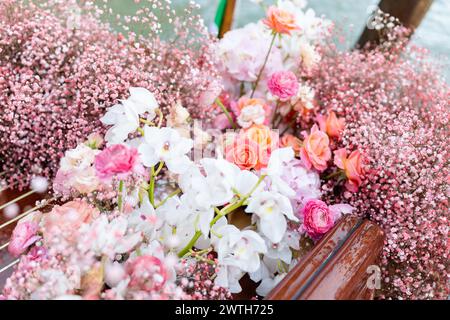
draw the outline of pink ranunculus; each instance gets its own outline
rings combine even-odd
[[[300,156],[305,166],[309,169],[314,168],[319,171],[324,171],[327,167],[327,163],[331,158],[331,151],[329,145],[329,139],[328,135],[324,132],[318,129],[317,125],[314,125],[311,130],[310,135],[304,134],[305,138],[303,142],[303,145],[300,151]]]
[[[299,84],[296,76],[293,72],[289,71],[280,71],[273,74],[270,78],[267,84],[270,91],[273,95],[278,97],[282,101],[287,101],[292,97],[297,95],[299,88]]]
[[[165,266],[164,265],[161,260],[153,256],[140,256],[128,261],[125,268],[126,273],[130,276],[129,288],[139,290],[143,290],[148,292],[161,289],[169,278],[169,276]]]
[[[125,177],[131,173],[139,163],[138,149],[119,144],[115,144],[117,145],[112,145],[100,152],[95,158],[94,164],[97,174],[100,179],[109,179],[116,175],[121,178]]]
[[[345,125],[345,119],[343,118],[338,118],[332,110],[328,115],[327,117],[320,115],[317,116],[317,120],[319,124],[321,130],[327,133],[329,137],[333,137],[339,139],[344,129]]]
[[[8,248],[9,253],[16,257],[20,255],[25,252],[27,248],[41,238],[37,234],[38,228],[38,224],[32,221],[27,221],[25,222],[18,223],[13,232]]]
[[[318,239],[332,228],[335,222],[334,214],[327,205],[322,200],[312,199],[307,201],[304,207],[302,208],[301,213],[303,217],[303,228],[310,237],[314,239]]]
[[[88,203],[82,200],[75,200],[66,203],[61,206],[55,206],[52,211],[44,215],[42,219],[42,229],[44,241],[49,244],[54,243],[59,243],[63,240],[69,243],[75,243],[80,227],[85,223],[89,223],[99,215],[99,211]]]
[[[347,158],[347,151],[344,147],[340,149],[335,151],[334,154],[334,163],[336,166],[344,171],[347,178],[348,179],[345,185],[346,189],[352,192],[357,192],[360,185],[361,185],[363,176],[362,163],[362,158],[361,154],[358,150],[351,152]]]

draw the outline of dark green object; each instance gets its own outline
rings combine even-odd
[[[223,22],[227,1],[228,0],[220,0],[217,10],[216,15],[214,21],[219,31]]]

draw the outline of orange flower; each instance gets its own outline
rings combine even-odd
[[[338,168],[343,169],[347,178],[346,187],[349,191],[354,192],[358,191],[358,189],[362,182],[363,172],[361,164],[361,155],[359,151],[353,151],[347,158],[347,150],[344,148],[334,151],[334,163]]]
[[[304,142],[302,147],[300,151],[300,156],[305,166],[309,169],[314,168],[319,171],[324,171],[327,167],[327,163],[331,158],[331,151],[329,147],[329,138],[326,133],[318,129],[317,125],[314,125],[311,130],[310,134],[305,136]]]
[[[259,149],[257,144],[249,139],[238,135],[229,143],[225,144],[225,156],[226,160],[237,165],[240,169],[245,170],[257,169],[260,165],[259,164],[259,156],[258,158]]]
[[[286,134],[281,138],[280,143],[281,147],[292,147],[297,157],[298,156],[299,156],[302,145],[302,141],[298,138],[290,134]]]
[[[285,11],[274,6],[270,6],[268,10],[266,19],[263,20],[263,23],[273,30],[274,33],[285,34],[290,35],[292,31],[301,29],[296,24],[294,15],[289,12]]]
[[[267,126],[263,125],[252,125],[252,126],[244,130],[242,134],[245,138],[250,140],[254,142],[258,145],[259,150],[258,155],[260,166],[260,168],[267,166],[270,156],[271,152],[279,147],[279,138],[278,134]]]
[[[319,124],[321,130],[327,133],[329,137],[333,137],[339,139],[344,129],[345,125],[345,119],[341,118],[337,118],[336,114],[335,114],[332,110],[326,118],[322,115],[317,115],[317,120]]]

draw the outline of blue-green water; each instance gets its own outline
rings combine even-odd
[[[450,0],[434,0],[432,6],[413,37],[412,42],[428,49],[433,57],[439,60],[444,67],[443,73],[450,79],[450,71],[448,59],[450,55]],[[369,15],[370,8],[377,4],[379,0],[308,0],[308,7],[314,9],[317,15],[323,15],[335,22],[338,27],[343,31],[346,36],[346,41],[345,46],[351,48],[357,40],[365,26]],[[249,0],[238,0],[237,5],[234,26],[238,27],[261,18],[264,14],[263,10]],[[207,25],[213,24],[215,13],[220,0],[196,0],[197,3],[201,5],[201,13],[204,18]],[[114,10],[123,14],[132,13],[136,6],[133,0],[109,0]],[[173,5],[178,9],[185,7],[190,0],[172,0]],[[265,0],[265,4],[271,4],[276,0]]]
[[[439,60],[445,67],[444,73],[449,80],[450,76],[450,64],[448,60],[450,56],[450,0],[434,0],[432,5],[426,16],[412,38],[412,43],[419,45],[428,49],[433,57]],[[357,40],[365,26],[371,7],[379,2],[378,0],[309,0],[308,7],[314,9],[317,15],[323,15],[335,22],[346,35],[346,47],[351,48]],[[241,26],[249,21],[253,21],[263,16],[264,12],[257,6],[250,2],[250,0],[238,0],[235,23],[236,26]],[[207,23],[212,23],[215,10],[219,1],[217,0],[198,0],[197,2],[202,5],[202,13]],[[173,2],[180,6],[187,1],[182,0],[176,0]],[[270,4],[273,0],[266,0],[265,2]]]

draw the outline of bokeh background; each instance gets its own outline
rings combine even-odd
[[[446,67],[444,72],[447,82],[450,77],[448,57],[450,57],[450,0],[434,0],[432,5],[426,16],[412,38],[412,43],[427,48],[433,58],[439,60],[441,64]],[[359,37],[366,24],[371,8],[379,2],[378,0],[309,0],[307,7],[311,8],[315,11],[317,15],[323,15],[335,22],[339,29],[345,36],[345,41],[342,45],[348,48],[352,48]],[[249,22],[254,21],[264,16],[264,11],[260,6],[256,5],[249,0],[238,0],[234,23],[234,27],[239,27],[244,25]],[[195,0],[201,7],[201,13],[205,20],[206,25],[212,25],[213,23],[219,0]],[[110,0],[109,4],[114,11],[121,14],[128,14],[133,13],[136,9],[136,5],[133,0]],[[175,7],[181,12],[182,8],[188,4],[190,0],[172,0]],[[275,0],[265,0],[264,3],[268,5],[275,2]]]

